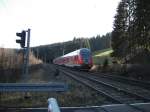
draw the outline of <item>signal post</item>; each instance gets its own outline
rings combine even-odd
[[[65,84],[57,83],[59,84],[54,83],[48,84],[49,83],[45,84],[40,84],[36,85],[38,84],[23,83],[19,83],[17,84],[18,83],[11,85],[10,83],[11,87],[9,87],[9,84],[0,84],[0,91],[5,91],[3,90],[10,91],[15,91],[19,90],[20,91],[25,92],[25,97],[28,97],[28,92],[26,91],[66,91],[68,90],[68,86]],[[30,41],[30,32],[31,30],[29,29],[26,31],[23,30],[21,33],[16,33],[16,36],[20,37],[20,39],[17,39],[16,42],[20,44],[21,48],[23,48],[24,52],[24,56],[23,69],[23,82],[27,82],[29,78],[28,69],[29,61],[29,57]],[[55,99],[49,99],[48,101],[49,103],[49,107],[53,106],[51,107],[53,108],[48,108],[51,109],[55,110],[51,112],[60,112],[58,105]],[[14,90],[15,87],[17,87],[19,88]],[[26,32],[27,34],[27,40],[26,37]],[[42,89],[41,87],[42,85]]]
[[[23,59],[23,68],[22,73],[23,77],[21,78],[23,78],[23,82],[27,82],[28,78],[29,80],[28,68],[29,60],[29,56],[30,42],[30,31],[32,30],[28,29],[27,31],[24,30],[20,33],[16,33],[16,36],[20,37],[20,39],[18,39],[17,38],[16,43],[19,43],[21,47],[21,49],[22,47],[24,52]],[[26,38],[26,34],[27,32],[27,36]]]

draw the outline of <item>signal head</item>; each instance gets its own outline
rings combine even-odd
[[[18,36],[22,39],[18,39],[17,38],[16,43],[19,43],[22,49],[23,48],[25,47],[26,34],[26,33],[27,32],[23,31],[20,33],[16,33],[16,36]]]
[[[16,33],[16,36],[22,37],[26,37],[26,33],[27,32],[23,31],[20,33]]]

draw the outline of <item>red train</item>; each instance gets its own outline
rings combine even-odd
[[[79,49],[70,53],[66,54],[66,55],[59,57],[53,60],[54,65],[55,64],[62,65],[70,67],[81,68],[91,68],[93,64],[91,52],[89,49],[85,48],[80,48],[82,49]]]

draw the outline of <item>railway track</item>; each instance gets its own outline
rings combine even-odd
[[[150,96],[150,84],[149,82],[145,82],[137,80],[127,78],[119,76],[110,75],[102,74],[98,73],[100,74],[87,72],[86,72],[81,71],[77,73],[84,74],[83,76],[85,76],[85,75],[89,77],[92,77],[98,80],[102,80],[101,81],[109,83],[111,85],[116,86],[120,88],[122,88],[128,91],[132,91],[130,92],[138,94],[141,96],[149,98]]]
[[[130,92],[132,91],[122,89],[121,87],[117,87],[115,86],[102,81],[97,80],[97,79],[82,75],[79,74],[79,73],[72,71],[69,70],[65,71],[67,70],[62,70],[62,72],[63,72],[67,75],[82,83],[87,86],[93,89],[106,96],[112,100],[116,103],[124,103],[128,104],[138,102],[149,102],[150,100],[149,98],[145,97],[144,97],[141,95],[134,93]]]
[[[96,76],[105,78],[117,81],[130,84],[141,87],[147,89],[149,89],[150,91],[150,82],[145,82],[140,80],[125,78],[127,77],[113,75],[101,73],[89,73],[88,71],[88,74],[92,75],[96,75]],[[84,73],[86,72],[81,72]]]
[[[121,76],[116,75],[113,73],[115,75],[113,75],[109,73],[105,73],[91,72],[80,71],[80,73],[87,73],[91,75],[95,75],[96,76],[105,78],[110,79],[121,82],[130,84],[141,87],[147,89],[149,89],[150,91],[150,82],[143,81],[135,79],[133,79]],[[76,71],[78,70],[72,69],[70,70]]]
[[[119,82],[115,77],[113,78],[109,78],[109,76],[105,77],[101,76],[103,77],[99,76],[96,76],[92,74],[92,75],[88,73],[82,73],[84,77],[85,76],[92,77],[93,78],[104,82],[108,82],[107,83],[116,87],[118,87],[128,91],[131,91],[133,93],[138,94],[138,95],[143,97],[146,98],[150,98],[150,89],[145,89],[145,87],[141,86],[140,87],[137,83],[136,85],[131,83],[129,83],[125,80],[123,81],[119,80]]]
[[[148,102],[150,102],[150,99],[148,98],[142,98],[141,96],[133,94],[129,91],[125,91],[118,88],[117,90],[115,86],[115,89],[112,85],[111,87],[107,84],[101,84],[101,83],[97,85],[98,82],[97,81],[92,79],[92,83],[91,80],[91,79],[84,77],[84,78],[80,75],[79,77],[79,73],[75,74],[69,71],[63,70],[60,71],[62,72],[83,84],[91,88],[101,94],[102,94],[113,101],[115,103],[125,104],[127,106],[136,110],[138,111],[136,112],[147,112],[147,110],[143,109],[140,108],[130,104],[133,103]],[[97,84],[95,85],[91,84],[93,83]],[[88,81],[89,80],[91,81]]]

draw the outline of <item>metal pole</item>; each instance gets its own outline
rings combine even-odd
[[[63,56],[65,52],[65,44],[63,42]]]
[[[25,79],[25,83],[29,78],[28,69],[29,61],[29,57],[30,43],[30,31],[32,30],[28,29],[27,32],[28,33],[27,38],[27,45],[26,50],[25,63],[25,74],[26,78]]]
[[[25,68],[26,56],[25,58],[26,53],[26,49],[24,47],[23,52],[23,59],[22,72],[22,80],[25,81],[25,76],[26,78],[25,73]]]
[[[48,101],[48,112],[60,112],[60,108],[59,107],[56,99],[54,98],[49,98]]]

